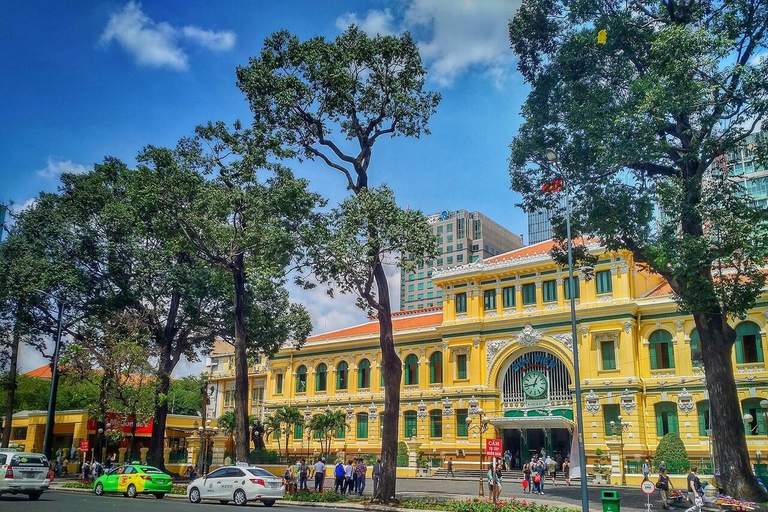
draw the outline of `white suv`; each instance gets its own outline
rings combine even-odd
[[[0,494],[27,494],[30,500],[38,500],[44,491],[48,489],[50,482],[48,478],[49,464],[45,455],[37,453],[20,452],[3,448],[0,452]]]

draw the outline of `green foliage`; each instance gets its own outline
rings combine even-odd
[[[88,380],[83,380],[65,373],[60,378],[57,399],[57,410],[74,410],[83,409],[88,410],[97,401],[99,393],[98,387]],[[20,374],[17,378],[17,385],[14,406],[14,412],[25,410],[46,410],[50,392],[50,380]],[[0,388],[0,403],[4,403],[6,398],[6,390]],[[8,378],[3,374],[2,379]]]
[[[249,455],[249,462],[257,464],[274,464],[278,462],[279,458],[278,453],[273,450],[260,449],[262,450],[252,450]]]
[[[407,457],[408,455],[408,448],[406,443],[402,441],[399,441],[397,445],[397,455],[400,456]]]
[[[286,493],[284,499],[288,501],[309,502],[320,502],[331,503],[345,501],[347,500],[346,495],[330,490],[326,490],[321,492],[300,491],[296,493]]]
[[[595,450],[596,457],[593,466],[594,473],[599,474],[610,474],[611,470],[610,462],[610,458],[604,454],[603,450],[599,448]]]
[[[434,510],[458,512],[571,512],[575,512],[575,509],[560,508],[547,505],[524,501],[519,501],[514,499],[507,501],[500,501],[494,504],[492,501],[475,499],[463,500],[454,500],[433,498],[404,499],[400,505],[404,509],[427,510]]]
[[[175,379],[171,381],[168,394],[165,398],[170,413],[174,414],[189,415],[195,415],[200,413],[201,407],[201,389],[204,383],[201,378],[193,376],[188,376],[180,379]]]
[[[330,454],[331,442],[336,431],[342,428],[350,428],[346,423],[346,416],[344,412],[340,410],[333,410],[327,409],[327,410],[312,417],[307,426],[312,433],[319,436],[320,448],[321,453]]]
[[[408,271],[413,269],[418,262],[436,257],[437,251],[436,238],[421,211],[401,209],[397,204],[393,193],[386,185],[373,189],[365,189],[358,194],[347,198],[329,214],[329,231],[326,244],[314,248],[315,275],[322,281],[334,283],[335,288],[345,293],[356,293],[360,298],[357,305],[371,312],[381,308],[374,289],[374,274],[378,265],[389,259],[398,266]],[[394,254],[406,255],[397,258]]]
[[[227,435],[233,435],[235,431],[235,415],[234,411],[225,411],[217,420],[217,425],[222,432]]]
[[[661,439],[654,455],[653,464],[657,467],[664,461],[670,471],[673,467],[682,474],[685,473],[690,469],[690,461],[684,443],[677,433],[670,432]]]

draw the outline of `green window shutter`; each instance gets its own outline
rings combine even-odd
[[[596,279],[597,294],[604,294],[612,292],[612,279],[610,270],[604,270],[596,272]]]
[[[492,311],[496,309],[496,294],[495,290],[484,290],[484,311]]]
[[[301,423],[297,423],[294,427],[294,439],[297,440],[301,440],[303,437],[303,426]]]
[[[606,404],[603,406],[604,420],[604,428],[606,436],[613,436],[613,433],[610,424],[611,421],[618,423],[618,417],[620,414],[620,409],[618,404]]]
[[[655,344],[651,344],[649,347],[651,369],[658,369],[657,354],[657,349]]]
[[[700,337],[696,328],[690,333],[690,348],[692,353],[696,350],[700,350]],[[693,367],[701,367],[701,360],[694,360],[692,354],[692,363]]]
[[[364,373],[362,367],[358,367],[358,371],[357,374],[358,378],[357,381],[357,385],[358,389],[363,388],[364,388]]]
[[[435,370],[434,363],[433,365],[430,361],[429,370],[429,382],[431,383],[435,383]]]
[[[455,297],[455,305],[456,313],[458,314],[467,312],[467,298],[466,293],[457,293]]]
[[[434,410],[430,412],[430,437],[437,438],[442,437],[442,410]]]
[[[418,385],[418,360],[415,355],[411,354],[406,358],[405,363],[405,385]],[[413,368],[413,372],[411,371]]]
[[[557,284],[555,280],[550,280],[542,282],[543,292],[543,302],[552,302],[557,301]]]
[[[459,354],[457,357],[457,379],[467,379],[467,358],[466,354]]]
[[[515,307],[515,287],[505,287],[503,290],[503,307],[506,308]]]
[[[604,370],[616,370],[615,346],[613,341],[602,341],[601,344],[602,368]]]
[[[743,350],[743,346],[741,338],[737,338],[737,339],[735,343],[736,361],[738,363],[743,363],[744,361]]]
[[[679,434],[678,419],[676,409],[674,405],[669,407],[667,412],[668,414],[668,421],[669,431]]]
[[[671,342],[667,342],[667,346],[669,361],[669,368],[675,368],[674,346],[672,342],[670,341]]]
[[[661,413],[657,407],[656,414],[656,420],[657,436],[659,437],[663,437],[664,433],[663,423],[663,419]]]
[[[407,440],[417,435],[417,419],[416,412],[412,411],[407,411],[404,415],[404,436]]]
[[[468,427],[466,423],[466,418],[468,417],[468,413],[467,409],[458,409],[456,412],[456,437],[468,437]]]
[[[283,383],[284,375],[281,373],[276,375],[276,394],[282,394],[283,390]]]
[[[523,284],[523,304],[525,305],[536,304],[536,287],[535,283]]]
[[[430,364],[429,383],[443,383],[442,368],[442,362],[443,360],[441,352],[434,352],[430,357]]]
[[[763,349],[761,337],[759,333],[756,336],[757,361],[758,362],[764,362],[763,353]]]
[[[697,407],[699,434],[702,438],[707,436],[706,429],[707,431],[707,415],[710,411],[709,400],[698,402]]]
[[[564,296],[566,300],[570,300],[571,297],[570,292],[572,288],[575,292],[574,298],[578,299],[580,296],[580,292],[579,279],[575,275],[572,282],[572,286],[569,286],[569,280],[567,277],[564,281]]]
[[[357,415],[357,438],[362,439],[367,439],[368,435],[368,415],[365,413],[361,413]]]

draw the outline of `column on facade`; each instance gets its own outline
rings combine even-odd
[[[495,288],[496,304],[496,311],[497,315],[501,316],[504,312],[503,297],[503,286],[498,282]]]
[[[522,285],[517,281],[514,286],[515,292],[515,309],[517,313],[522,313],[523,311]]]
[[[443,387],[450,387],[454,385],[454,380],[456,372],[456,361],[453,360],[453,351],[449,347],[447,343],[443,343],[442,347],[443,357]]]
[[[468,305],[467,310],[467,318],[477,318],[483,316],[483,291],[477,286],[472,286],[467,291],[467,301]]]
[[[29,424],[27,428],[27,435],[25,439],[25,450],[27,451],[40,452],[42,449],[42,445],[37,445],[38,431],[38,427],[42,427],[44,430],[44,425]]]
[[[595,286],[590,286],[591,281],[587,281],[584,274],[581,271],[573,277],[577,280],[577,286],[579,286],[579,293],[580,301],[587,303],[593,302],[597,300],[596,295],[596,290]]]
[[[566,306],[565,293],[565,287],[563,286],[564,278],[566,283],[568,275],[563,276],[562,274],[558,274],[556,278],[556,283],[558,292],[557,293],[557,304],[560,309]]]
[[[535,280],[536,296],[536,309],[539,310],[543,309],[543,289],[541,277],[537,275]]]

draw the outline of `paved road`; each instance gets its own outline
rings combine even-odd
[[[0,509],[4,512],[35,512],[39,511],[54,512],[114,511],[119,512],[181,512],[185,511],[202,512],[235,512],[243,509],[232,504],[227,505],[211,502],[204,502],[198,505],[192,505],[186,500],[167,498],[158,500],[151,496],[147,497],[141,496],[131,499],[116,495],[100,497],[89,494],[51,491],[46,493],[37,501],[29,501],[26,496],[18,496],[6,495],[0,496]],[[284,505],[267,508],[257,502],[247,504],[249,509],[280,512],[294,512],[307,511],[303,508]]]

